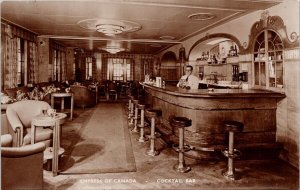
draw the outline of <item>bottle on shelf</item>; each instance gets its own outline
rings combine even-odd
[[[238,54],[237,46],[235,44],[234,49],[234,56],[237,56]]]

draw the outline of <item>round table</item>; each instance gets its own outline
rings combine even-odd
[[[51,96],[51,107],[54,108],[54,98],[61,98],[61,112],[64,112],[64,98],[67,97],[71,97],[71,104],[70,117],[71,121],[73,118],[73,114],[74,100],[73,93],[61,92],[54,92],[56,93],[52,93]]]
[[[31,144],[35,144],[35,131],[36,127],[54,126],[53,127],[53,147],[51,147],[53,151],[52,152],[52,170],[53,176],[57,176],[58,170],[58,156],[61,155],[65,150],[61,151],[60,142],[60,136],[61,130],[60,126],[63,122],[64,124],[65,118],[68,116],[64,113],[56,113],[55,115],[51,117],[46,114],[41,114],[34,117],[33,118],[31,124]],[[44,153],[45,159],[50,159],[49,154],[45,154],[48,152]],[[48,151],[52,150],[50,149],[48,148]],[[63,152],[60,154],[59,153],[59,152]]]

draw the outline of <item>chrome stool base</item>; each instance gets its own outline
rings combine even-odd
[[[152,156],[156,156],[160,154],[160,152],[156,150],[148,150],[146,153],[147,155]]]
[[[232,180],[236,180],[240,179],[240,174],[239,176],[236,172],[232,171],[229,171],[225,169],[225,170],[222,171],[222,175],[227,179]]]
[[[137,127],[133,127],[135,128],[131,129],[131,132],[135,133],[139,133],[139,131]]]
[[[137,141],[142,143],[145,142],[146,142],[150,139],[145,136],[142,137],[138,137],[140,138],[136,139]]]
[[[178,172],[183,173],[189,172],[191,169],[191,167],[184,164],[177,164],[173,166],[173,169]]]

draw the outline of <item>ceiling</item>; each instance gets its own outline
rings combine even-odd
[[[178,44],[187,39],[197,34],[204,32],[209,29],[257,10],[263,10],[282,2],[282,0],[113,0],[106,0],[72,1],[68,0],[62,1],[55,1],[36,0],[32,1],[3,1],[1,4],[1,18],[5,20],[25,28],[35,33],[39,36],[51,38],[68,47],[81,48],[86,50],[97,51],[111,43],[121,45],[127,53],[148,54],[156,54],[173,45]],[[137,31],[118,34],[112,36],[108,36],[93,29],[88,29],[81,27],[78,23],[83,20],[88,19],[102,19],[114,22],[119,21],[128,21],[139,25],[140,27]],[[197,13],[208,13],[215,16],[209,20],[192,20],[188,16]],[[175,39],[164,39],[163,36],[171,36]]]

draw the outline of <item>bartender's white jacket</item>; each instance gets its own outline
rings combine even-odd
[[[185,86],[188,86],[192,89],[198,89],[199,82],[199,78],[193,75],[183,75],[180,80],[186,80],[187,78],[187,85]],[[180,82],[178,82],[177,85],[178,88],[180,83]]]

